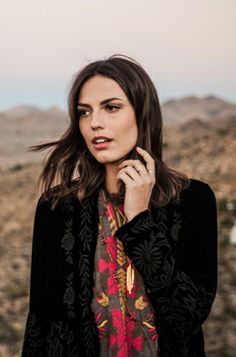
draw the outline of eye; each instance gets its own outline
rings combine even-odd
[[[78,110],[78,117],[80,118],[81,117],[85,117],[87,112],[88,113],[90,112],[87,110]]]
[[[120,107],[116,105],[114,105],[108,104],[106,107],[106,108],[109,112],[113,112],[117,111]]]

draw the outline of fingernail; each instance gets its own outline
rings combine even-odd
[[[137,145],[136,149],[141,149],[142,151],[142,148],[138,146]]]

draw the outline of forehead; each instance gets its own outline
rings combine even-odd
[[[96,100],[101,101],[109,97],[118,97],[123,99],[127,99],[127,98],[125,93],[118,83],[114,80],[110,78],[99,75],[97,75],[87,80],[82,86],[79,95],[79,101],[88,103],[88,102]]]

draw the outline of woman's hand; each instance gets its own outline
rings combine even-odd
[[[138,160],[126,160],[121,163],[118,167],[121,169],[117,175],[117,178],[122,180],[125,184],[126,188],[124,203],[124,212],[129,222],[134,216],[148,208],[151,195],[153,187],[155,183],[155,163],[153,159],[147,151],[137,146],[137,152],[143,157],[146,162],[146,167]]]

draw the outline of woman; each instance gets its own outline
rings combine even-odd
[[[202,324],[208,316],[215,297],[217,284],[217,215],[215,195],[209,185],[170,168],[162,160],[162,119],[159,101],[154,85],[140,64],[126,56],[114,55],[106,59],[88,64],[74,77],[68,99],[70,123],[67,130],[58,141],[32,147],[33,151],[55,146],[47,160],[40,178],[43,183],[43,192],[37,203],[33,235],[30,296],[30,303],[25,332],[22,356],[51,356],[55,357],[76,356],[205,356]],[[59,176],[60,182],[53,186]]]

